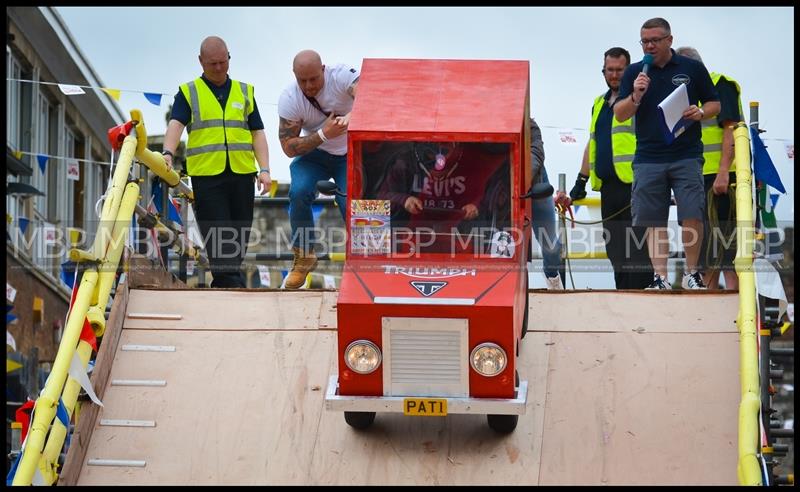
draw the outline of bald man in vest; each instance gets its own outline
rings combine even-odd
[[[593,190],[601,193],[601,215],[603,222],[603,235],[607,254],[614,271],[616,289],[645,289],[653,280],[653,270],[645,244],[645,228],[632,226],[631,206],[631,184],[633,180],[632,162],[636,147],[636,140],[633,117],[621,122],[614,119],[612,109],[618,98],[620,83],[624,70],[630,63],[630,53],[622,47],[612,47],[605,52],[602,72],[609,90],[595,99],[592,108],[590,126],[590,136],[585,149],[580,171],[570,194],[571,201],[586,197],[585,185],[590,182]]]
[[[293,265],[284,282],[284,288],[296,289],[304,286],[307,275],[317,266],[317,239],[321,235],[315,228],[311,207],[316,195],[316,181],[333,179],[340,191],[346,192],[347,178],[347,131],[360,73],[356,69],[343,64],[332,66],[323,65],[319,54],[311,50],[303,50],[296,55],[293,62],[293,72],[296,80],[283,90],[278,103],[279,125],[279,137],[284,153],[293,160],[290,166],[291,183],[289,192],[292,235]],[[345,197],[336,196],[335,201],[344,220],[346,207]]]
[[[734,125],[744,120],[740,96],[741,92],[739,84],[732,77],[711,71],[710,76],[719,94],[721,109],[716,118],[702,121],[702,126],[704,187],[706,195],[706,234],[704,234],[700,257],[700,263],[708,289],[719,289],[720,269],[723,273],[726,289],[738,290],[738,278],[733,263],[736,251],[736,216],[734,192],[735,182],[734,142],[733,135]],[[677,54],[691,58],[702,63],[702,59],[697,49],[687,46],[676,49]]]
[[[254,186],[255,181],[262,195],[267,193],[271,185],[267,142],[262,121],[257,108],[252,85],[231,79],[228,75],[230,54],[224,40],[212,35],[202,41],[198,58],[204,73],[196,79],[181,85],[175,97],[164,141],[164,157],[170,168],[183,130],[187,127],[188,135],[186,171],[191,178],[196,218],[205,242],[213,280],[210,287],[221,288],[246,288],[241,269],[253,220]]]

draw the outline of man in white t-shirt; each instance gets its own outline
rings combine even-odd
[[[319,54],[311,50],[303,50],[294,57],[293,70],[296,80],[283,91],[278,102],[279,126],[279,137],[283,151],[289,157],[294,158],[290,166],[291,180],[289,193],[290,203],[290,221],[292,229],[293,266],[286,279],[284,286],[292,290],[304,285],[307,274],[316,267],[318,261],[313,249],[316,235],[311,207],[316,195],[316,182],[333,178],[339,189],[346,192],[346,178],[347,129],[359,79],[359,71],[346,65],[327,67],[322,64]],[[344,197],[336,196],[337,204],[344,220],[346,202]]]

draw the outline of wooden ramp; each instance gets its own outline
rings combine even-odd
[[[574,484],[737,484],[737,420],[739,400],[739,347],[735,321],[739,297],[734,294],[631,291],[531,292],[530,331],[522,343],[519,373],[529,384],[528,408],[514,433],[502,437],[487,427],[485,416],[469,415],[423,418],[380,413],[369,430],[356,431],[345,424],[342,413],[325,411],[323,397],[329,375],[335,374],[336,291],[126,290],[117,297],[92,381],[105,406],[84,409],[61,477],[60,484],[290,484],[441,484],[567,485]],[[143,461],[145,466],[99,466],[88,464],[94,459]],[[147,381],[162,386],[124,386],[119,380]],[[127,421],[154,422],[152,427],[118,426]]]

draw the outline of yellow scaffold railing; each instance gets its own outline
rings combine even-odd
[[[139,196],[139,184],[129,177],[134,157],[169,184],[191,199],[191,190],[181,182],[178,174],[167,166],[162,156],[146,148],[147,139],[140,110],[132,110],[131,116],[136,125],[136,135],[128,135],[124,140],[110,186],[107,191],[94,244],[90,251],[72,250],[69,256],[87,264],[73,302],[51,372],[41,393],[35,403],[30,426],[13,479],[13,485],[53,485],[58,477],[58,460],[69,429],[56,416],[60,401],[68,413],[67,422],[71,419],[81,387],[79,382],[68,374],[76,352],[85,371],[92,354],[92,346],[80,338],[84,320],[88,318],[96,337],[102,336],[105,329],[105,311],[124,247],[125,242]]]
[[[750,141],[747,124],[740,122],[734,132],[736,172],[736,209],[737,225],[736,229],[737,251],[734,262],[739,281],[739,310],[737,318],[737,325],[740,336],[740,365],[741,399],[739,410],[739,430],[737,474],[740,485],[763,485],[763,481],[759,459],[760,443],[760,413],[761,399],[759,369],[758,336],[756,319],[757,311],[757,298],[755,273],[753,269],[753,253],[755,237],[753,206],[752,174],[750,170]]]

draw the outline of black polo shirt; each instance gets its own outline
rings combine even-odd
[[[680,55],[671,50],[672,56],[665,66],[661,68],[651,64],[648,73],[650,84],[634,116],[637,144],[634,162],[652,162],[663,163],[685,159],[702,157],[703,149],[701,137],[701,126],[698,121],[688,126],[683,133],[670,144],[666,144],[663,127],[657,106],[682,83],[686,83],[690,106],[720,99],[707,70],[702,63]],[[620,87],[619,100],[629,96],[633,89],[633,82],[642,70],[642,62],[637,62],[628,66],[623,75]]]
[[[722,74],[716,85],[720,100],[721,110],[716,118],[719,126],[722,127],[725,121],[733,121],[735,122],[744,121],[743,115],[739,112],[739,100],[740,96],[736,86]]]

